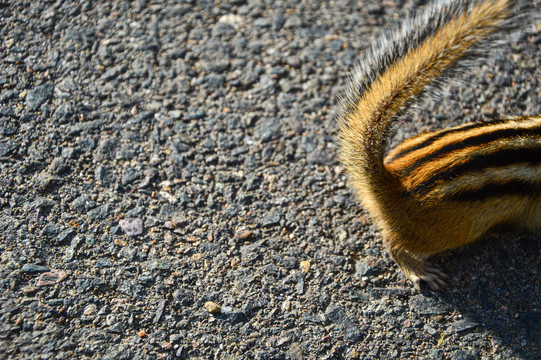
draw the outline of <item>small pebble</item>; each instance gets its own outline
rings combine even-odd
[[[25,273],[42,273],[50,271],[51,270],[47,267],[33,264],[26,264],[20,269]]]
[[[253,237],[253,232],[248,230],[236,234],[236,237],[239,239],[243,240],[247,240]]]
[[[120,220],[119,224],[120,226],[126,234],[127,235],[132,237],[137,236],[143,233],[143,223],[142,219],[136,218],[132,219],[126,219]]]
[[[39,287],[44,286],[48,286],[60,283],[62,281],[67,277],[67,273],[65,271],[61,270],[52,270],[54,271],[42,273],[40,276],[36,285]]]
[[[212,314],[219,314],[221,311],[221,306],[213,302],[209,301],[204,304],[205,309],[211,313]]]
[[[86,306],[83,312],[83,315],[87,316],[91,316],[95,314],[96,314],[97,310],[97,306],[94,304],[88,304],[90,305]]]
[[[300,262],[300,266],[301,270],[305,273],[308,273],[311,267],[311,263],[309,261],[305,260]]]

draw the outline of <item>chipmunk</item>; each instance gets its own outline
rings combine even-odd
[[[345,92],[338,110],[339,154],[362,205],[381,232],[388,251],[408,279],[420,290],[420,282],[425,281],[433,291],[445,288],[449,280],[442,272],[428,265],[424,259],[442,251],[459,247],[475,241],[493,227],[502,224],[513,224],[530,229],[541,229],[541,116],[521,116],[467,124],[432,132],[427,132],[406,140],[385,156],[393,126],[402,114],[461,67],[468,66],[494,43],[495,35],[516,27],[520,16],[535,7],[534,2],[518,0],[458,0],[439,2],[420,14],[406,21],[401,29],[385,36],[360,65]]]

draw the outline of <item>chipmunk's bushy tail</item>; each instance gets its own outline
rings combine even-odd
[[[366,206],[375,196],[379,198],[378,204],[385,199],[385,189],[390,188],[393,180],[384,165],[384,157],[393,124],[400,115],[412,105],[418,102],[431,87],[435,87],[458,69],[470,66],[470,60],[482,57],[497,38],[496,34],[517,27],[522,12],[533,6],[534,1],[512,0],[457,0],[453,1],[442,1],[405,23],[403,27],[383,37],[359,66],[345,92],[338,115],[341,160],[348,170],[362,202]]]

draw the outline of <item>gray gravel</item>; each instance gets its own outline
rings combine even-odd
[[[540,235],[505,231],[488,235],[484,241],[433,259],[433,263],[450,275],[454,284],[447,293],[416,292],[406,283],[357,204],[337,159],[332,108],[348,74],[378,31],[397,23],[405,14],[426,1],[353,2],[233,0],[216,2],[163,0],[126,2],[14,1],[0,1],[1,56],[0,79],[0,357],[4,359],[406,359],[540,359]],[[541,23],[510,34],[505,50],[492,53],[489,61],[460,76],[464,84],[454,83],[444,89],[441,100],[425,106],[407,117],[398,130],[395,141],[424,129],[445,127],[484,116],[541,113]]]

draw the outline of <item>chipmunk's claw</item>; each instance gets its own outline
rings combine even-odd
[[[418,273],[412,274],[408,277],[412,282],[416,290],[421,291],[421,281],[425,282],[431,290],[438,291],[442,291],[446,289],[449,285],[448,281],[448,277],[442,272],[436,268],[426,266],[423,273]]]

